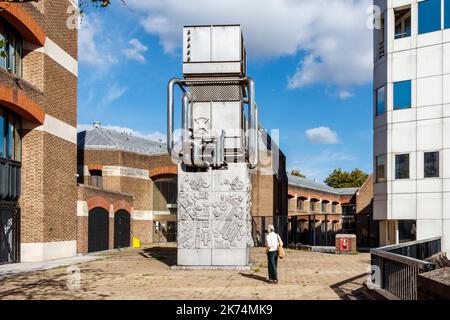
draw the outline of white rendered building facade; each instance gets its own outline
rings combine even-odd
[[[419,240],[442,236],[442,249],[450,253],[450,0],[375,0],[374,4],[382,10],[379,28],[374,29],[374,166],[375,170],[374,189],[374,219],[380,220],[380,246],[415,240]]]

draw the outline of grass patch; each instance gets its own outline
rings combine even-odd
[[[259,268],[255,268],[254,267],[253,272],[258,273],[262,270]]]

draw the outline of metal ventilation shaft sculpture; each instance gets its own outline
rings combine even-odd
[[[183,32],[183,79],[172,79],[168,85],[168,106],[167,135],[168,151],[178,163],[178,266],[249,266],[249,249],[251,241],[251,188],[250,171],[258,165],[258,110],[255,100],[255,86],[253,80],[246,75],[246,54],[240,25],[214,25],[212,26],[185,26]],[[181,130],[174,131],[175,94],[181,92]]]

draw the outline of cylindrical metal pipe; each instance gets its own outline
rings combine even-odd
[[[174,86],[177,85],[181,88],[183,92],[187,91],[183,88],[184,81],[176,78],[174,78],[169,81],[167,88],[167,150],[171,156],[174,145],[173,137],[174,123]]]

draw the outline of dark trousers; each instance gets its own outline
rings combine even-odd
[[[278,255],[278,251],[272,251],[267,253],[268,259],[268,266],[269,280],[278,280],[277,275],[277,267]]]

